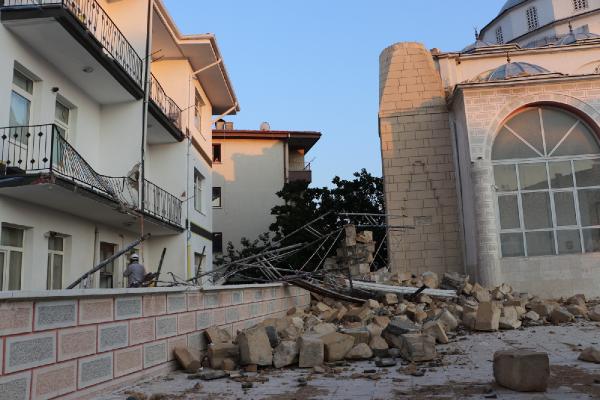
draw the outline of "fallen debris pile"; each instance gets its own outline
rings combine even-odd
[[[468,282],[468,277],[446,273],[440,282],[436,274],[430,272],[417,277],[395,278],[398,284],[419,286],[426,282],[427,286],[451,288],[457,292],[455,297],[437,297],[422,293],[409,300],[410,296],[399,296],[394,293],[381,293],[359,305],[341,302],[314,294],[309,308],[291,308],[285,317],[267,319],[253,327],[237,333],[234,337],[227,331],[213,327],[206,331],[208,350],[202,365],[216,370],[231,371],[256,371],[260,368],[282,368],[295,366],[320,370],[335,363],[376,358],[376,365],[380,367],[395,366],[399,357],[406,365],[435,362],[441,358],[435,346],[462,339],[472,332],[491,332],[501,330],[524,329],[524,327],[568,323],[580,318],[600,322],[600,306],[587,301],[584,295],[577,295],[567,299],[546,300],[524,293],[515,292],[509,285],[504,284],[491,290]],[[540,381],[537,386],[527,381],[515,381],[509,372],[515,362],[521,367],[544,357],[538,355],[516,354],[498,354],[497,380],[518,389],[539,390],[546,384]],[[196,365],[186,352],[176,349],[176,354],[185,370],[190,372],[190,365]],[[216,379],[230,374],[204,372],[191,376],[200,379]],[[581,359],[598,362],[598,350],[587,349]]]

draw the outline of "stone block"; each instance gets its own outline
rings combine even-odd
[[[596,305],[589,313],[589,316],[590,320],[598,322],[600,322],[600,305]]]
[[[482,331],[497,331],[499,328],[499,322],[501,314],[500,308],[495,304],[491,302],[483,302],[479,304],[475,325],[475,330]]]
[[[507,306],[503,307],[499,321],[499,329],[518,329],[523,323],[519,320],[519,316],[515,306]]]
[[[74,391],[77,389],[77,361],[73,361],[41,368],[34,370],[32,376],[32,399],[49,399],[61,396]]]
[[[437,343],[444,344],[448,344],[449,340],[446,334],[443,323],[438,320],[436,321],[429,321],[423,325],[423,333],[432,337],[436,340]]]
[[[368,344],[369,343],[370,335],[369,331],[366,327],[362,327],[360,328],[346,329],[342,329],[340,332],[344,334],[349,335],[353,337],[355,341],[355,345],[362,343]]]
[[[129,322],[129,329],[130,345],[134,345],[151,341],[155,339],[155,318],[143,318],[145,319],[134,320]]]
[[[297,341],[281,341],[278,346],[274,349],[273,356],[273,365],[277,368],[282,368],[294,364],[298,361],[299,355],[299,347]]]
[[[212,323],[215,325],[224,325],[225,323],[225,313],[220,309],[214,309],[210,311],[211,315]]]
[[[355,345],[355,340],[353,336],[335,332],[319,336],[323,343],[325,351],[325,360],[328,362],[342,361],[346,355]]]
[[[240,315],[239,310],[237,306],[232,306],[234,307],[228,307],[225,311],[225,322],[228,323],[236,322],[240,319]]]
[[[369,359],[373,357],[373,352],[367,343],[360,343],[355,346],[346,354],[345,358],[351,360],[362,360]]]
[[[187,338],[186,334],[181,336],[173,337],[168,339],[167,341],[168,345],[167,356],[167,360],[170,361],[175,359],[175,355],[174,352],[175,348],[186,348],[187,350]]]
[[[121,320],[137,318],[142,317],[142,299],[139,295],[134,297],[117,297],[115,300],[115,320]]]
[[[129,346],[129,325],[127,321],[101,325],[98,326],[98,352],[103,352],[121,348]]]
[[[587,347],[587,348],[583,350],[580,354],[578,358],[579,360],[593,363],[600,364],[600,350],[597,349],[593,347]]]
[[[203,294],[198,291],[194,291],[196,292],[188,292],[187,295],[187,301],[188,311],[194,311],[199,310],[203,308],[204,304]]]
[[[5,340],[5,373],[10,373],[54,363],[56,360],[56,333],[54,331],[42,333],[8,337]]]
[[[403,319],[399,317],[394,317],[389,323],[384,330],[384,333],[388,333],[396,336],[409,333],[416,333],[420,332],[421,328],[417,325],[409,320]]]
[[[554,324],[558,324],[570,322],[574,320],[574,316],[570,312],[565,309],[561,307],[558,307],[553,309],[549,317],[549,321],[553,323]]]
[[[77,322],[77,300],[68,300],[66,301],[58,301],[40,302],[35,304],[35,314],[34,329],[37,331],[76,326]]]
[[[546,391],[550,374],[549,356],[545,353],[522,350],[506,350],[504,351],[499,351],[494,354],[493,368],[495,380],[499,385],[518,392],[542,392]]]
[[[176,359],[183,370],[189,373],[197,372],[202,366],[200,360],[191,354],[186,347],[175,346],[172,351],[175,359]]]
[[[235,305],[239,305],[243,303],[244,301],[243,295],[243,291],[242,290],[232,291],[232,304]]]
[[[214,308],[219,306],[219,294],[217,293],[207,293],[205,294],[204,295],[204,308]]]
[[[78,388],[80,389],[103,382],[113,379],[113,352],[77,360],[78,362]]]
[[[187,312],[187,299],[185,293],[176,293],[174,294],[167,294],[167,313],[171,314],[176,313]]]
[[[159,339],[165,338],[177,335],[177,315],[167,315],[169,316],[156,317],[156,338]]]
[[[27,372],[0,377],[0,392],[2,395],[2,400],[30,400],[31,372],[27,370]]]
[[[436,358],[437,355],[435,345],[435,340],[433,337],[423,334],[406,334],[400,336],[401,340],[401,345],[399,348],[401,356],[408,361],[413,362],[417,362],[430,361]]]
[[[549,316],[554,308],[554,305],[542,302],[532,302],[527,305],[527,309],[534,311],[541,317],[545,317]]]
[[[374,355],[378,357],[385,357],[388,355],[388,351],[389,347],[386,341],[383,337],[379,336],[373,336],[369,342],[369,346],[373,352]]]
[[[139,371],[143,369],[143,346],[137,346],[119,350],[114,352],[114,374],[115,378],[127,375]]]
[[[98,299],[83,299],[79,301],[79,325],[83,325],[95,323],[111,322],[114,318],[114,303],[113,298],[102,298]]]
[[[0,336],[23,333],[27,333],[32,331],[33,321],[33,302],[6,302],[1,304],[0,305]]]
[[[323,341],[316,337],[305,335],[298,339],[299,353],[299,368],[310,368],[322,365],[324,361],[325,354]]]
[[[148,368],[159,364],[166,363],[168,358],[168,344],[166,340],[163,341],[148,343],[144,345],[144,368]]]
[[[272,354],[272,350],[269,339],[263,326],[258,326],[244,331],[238,335],[237,340],[240,352],[240,360],[243,365],[255,364],[261,366],[267,366],[271,365],[273,361]]]
[[[94,325],[75,328],[64,329],[58,330],[58,362],[86,356],[91,355],[96,353],[97,333],[97,327]]]
[[[213,316],[212,312],[208,311],[199,311],[196,315],[196,329],[199,330],[203,330],[208,328],[214,324],[212,315]]]
[[[190,312],[177,315],[177,328],[178,334],[183,334],[193,332],[196,328],[196,316],[194,312]]]
[[[142,296],[143,310],[143,317],[162,315],[166,313],[166,294],[159,294],[157,295],[148,295]]]
[[[398,298],[396,294],[392,293],[386,293],[384,296],[383,301],[385,305],[394,305],[399,303]]]
[[[437,320],[441,322],[443,325],[445,330],[448,331],[454,331],[458,326],[458,321],[456,317],[449,311],[445,309],[440,314],[437,318]]]
[[[240,357],[240,353],[239,348],[237,344],[229,343],[214,343],[209,345],[208,346],[208,357],[210,364],[211,368],[216,369],[221,369],[223,366],[223,361],[228,358],[233,360],[238,361]]]
[[[201,359],[203,354],[208,350],[208,344],[205,336],[203,332],[196,332],[187,335],[188,343],[188,350],[196,357]]]

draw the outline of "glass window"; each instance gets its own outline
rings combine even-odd
[[[221,187],[213,187],[212,190],[212,204],[213,208],[221,208],[222,206],[222,193]]]
[[[194,171],[194,208],[199,212],[204,212],[203,207],[203,203],[202,199],[203,193],[204,177],[196,168]]]
[[[213,243],[213,253],[222,253],[223,251],[223,237],[221,232],[214,232],[212,241]]]
[[[511,196],[502,196],[498,197],[500,217],[501,227],[503,229],[511,229],[520,228],[519,212],[518,207],[518,199],[516,194]]]
[[[600,171],[600,147],[596,134],[585,121],[573,114],[555,107],[529,107],[510,118],[499,131],[492,149],[495,185],[498,195],[498,214],[500,229],[500,239],[503,257],[536,256],[590,252],[600,252]]]
[[[1,230],[0,247],[1,245],[0,254],[2,254],[1,264],[2,268],[2,284],[0,290],[21,290],[21,284],[24,237],[24,230],[17,228],[3,225]]]
[[[11,97],[10,111],[9,120],[9,124],[11,127],[24,126],[28,126],[30,119],[30,113],[31,101],[19,94],[13,91]]]
[[[47,290],[58,290],[62,289],[62,277],[64,254],[64,238],[60,236],[52,235],[48,238],[48,248],[47,279]]]
[[[504,40],[503,31],[501,26],[499,26],[496,30],[496,38],[497,44],[504,44]]]
[[[15,69],[13,72],[13,85],[21,89],[30,94],[33,94],[33,80],[32,80],[27,77],[22,73],[19,71]]]
[[[195,97],[194,118],[194,122],[195,126],[199,131],[201,128],[201,111],[202,107],[204,104],[200,95],[197,90],[195,93]]]
[[[536,190],[547,189],[548,187],[547,169],[545,163],[540,163],[538,164],[523,164],[519,165],[519,177],[521,185],[521,190]]]
[[[538,28],[539,26],[538,16],[537,9],[536,7],[531,7],[526,10],[528,29],[530,31]]]
[[[22,229],[12,227],[8,226],[2,226],[0,245],[5,246],[21,248],[23,247],[24,230]]]
[[[496,165],[494,168],[495,184],[499,191],[517,191],[518,189],[517,179],[516,172],[516,165]]]
[[[220,163],[222,162],[221,149],[221,144],[214,144],[212,145],[213,151],[213,162],[216,163]]]
[[[18,251],[10,251],[9,263],[8,286],[8,290],[21,290],[22,261],[23,253]]]
[[[64,104],[57,100],[55,106],[55,123],[60,134],[64,138],[68,138],[70,127],[70,118],[71,110]]]

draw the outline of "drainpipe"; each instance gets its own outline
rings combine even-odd
[[[145,180],[145,150],[148,119],[149,91],[149,84],[151,53],[151,28],[154,0],[148,0],[146,35],[145,63],[144,80],[144,97],[142,119],[141,157],[140,164],[139,195],[138,203],[141,214],[140,229],[140,234],[144,236],[144,216]],[[145,263],[144,254],[144,244],[142,243],[140,251],[142,259]]]

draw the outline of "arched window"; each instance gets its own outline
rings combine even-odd
[[[503,257],[535,256],[579,253],[600,251],[600,145],[592,129],[580,118],[559,108],[549,107],[528,107],[515,114],[503,125],[494,142],[492,153],[500,230],[500,240]]]

